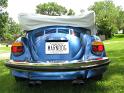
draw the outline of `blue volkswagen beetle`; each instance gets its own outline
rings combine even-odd
[[[90,13],[78,16],[49,16],[34,14],[23,14],[23,13],[19,15],[19,21],[22,28],[25,32],[26,33],[24,37],[20,37],[12,44],[11,51],[11,56],[9,61],[5,63],[6,66],[11,69],[12,75],[16,78],[25,78],[31,80],[75,80],[79,78],[82,79],[96,78],[98,79],[102,78],[104,72],[105,72],[110,61],[108,57],[106,55],[105,48],[102,42],[98,36],[96,36],[95,21],[94,12],[90,12]]]

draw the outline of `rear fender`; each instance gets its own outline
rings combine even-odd
[[[82,59],[83,60],[85,61],[88,60],[99,58],[106,57],[105,49],[104,51],[103,51],[101,55],[96,55],[92,53],[92,42],[96,40],[97,40],[101,41],[99,37],[94,35],[95,36],[93,36],[86,34],[84,36],[83,34],[81,38],[83,38],[82,41],[83,39],[82,44],[83,42],[85,46],[85,50],[83,51],[85,51],[83,56]]]
[[[18,56],[14,55],[11,51],[11,55],[10,59],[16,61],[29,61],[30,60],[31,61],[32,60],[31,55],[29,49],[30,49],[28,43],[28,39],[25,37],[20,37],[14,42],[22,42],[24,46],[24,53],[21,55]]]

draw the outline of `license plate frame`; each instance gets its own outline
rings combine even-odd
[[[46,42],[45,45],[45,54],[69,54],[69,45],[68,41],[66,42]]]

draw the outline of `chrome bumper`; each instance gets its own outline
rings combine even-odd
[[[79,60],[70,62],[69,63],[67,62],[61,63],[63,62],[59,63],[36,63],[22,62],[18,62],[10,61],[5,63],[5,67],[6,66],[11,69],[22,71],[35,72],[33,71],[42,72],[57,72],[72,71],[77,71],[84,70],[93,69],[104,66],[108,65],[110,62],[110,60],[106,57],[102,58],[104,59],[98,60],[83,61]]]

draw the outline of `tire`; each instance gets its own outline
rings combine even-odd
[[[14,77],[16,82],[25,81],[26,79],[27,78],[15,77],[17,76]]]
[[[103,79],[103,74],[99,74],[101,75],[94,76],[93,79],[94,80],[99,81]]]

